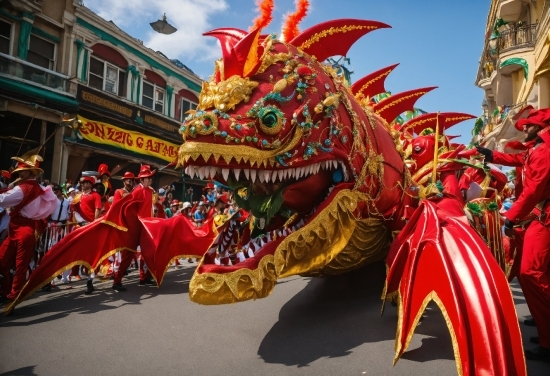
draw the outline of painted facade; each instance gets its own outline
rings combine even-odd
[[[148,48],[139,40],[127,34],[113,23],[103,19],[76,0],[48,2],[48,7],[41,0],[12,0],[2,3],[0,12],[0,52],[0,162],[6,170],[9,158],[46,142],[40,153],[44,155],[44,177],[54,182],[78,179],[82,170],[96,170],[100,163],[107,163],[115,177],[129,171],[138,172],[140,162],[162,167],[168,163],[174,148],[182,142],[178,132],[183,114],[197,105],[202,80],[180,62]],[[181,174],[166,169],[157,177],[159,186],[181,181]],[[89,129],[94,129],[98,134],[90,134]]]
[[[550,1],[492,0],[486,26],[483,51],[481,56],[475,84],[484,90],[483,113],[478,122],[474,137],[474,142],[482,142],[488,147],[499,150],[504,150],[504,146],[508,141],[522,140],[524,135],[513,127],[514,117],[520,110],[530,105],[537,109],[550,107]]]

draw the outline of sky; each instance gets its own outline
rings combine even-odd
[[[486,21],[491,1],[475,0],[390,0],[310,0],[311,5],[307,16],[300,25],[300,30],[304,30],[318,23],[339,18],[356,18],[380,21],[389,24],[392,28],[373,31],[360,39],[353,45],[347,57],[351,58],[352,82],[376,70],[397,63],[401,63],[386,80],[386,89],[395,94],[402,91],[431,86],[439,87],[418,100],[416,107],[428,112],[464,112],[477,116],[481,114],[483,91],[474,84],[483,47]],[[143,41],[144,45],[171,58],[180,60],[199,76],[206,79],[212,74],[215,60],[222,55],[215,38],[201,36],[203,32],[222,27],[232,27],[248,30],[258,13],[255,0],[83,0],[86,6],[107,20],[111,21],[128,34]],[[279,34],[286,13],[293,12],[295,8],[294,0],[275,0],[273,20],[264,32]],[[467,144],[471,139],[473,120],[461,123],[449,130],[447,134],[462,136],[455,140]],[[162,17],[163,13],[178,31],[171,35],[164,35],[154,32],[149,24]]]

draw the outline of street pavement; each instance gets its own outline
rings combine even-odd
[[[196,264],[187,264],[181,269],[170,268],[161,287],[138,286],[136,271],[123,281],[129,291],[118,293],[110,289],[111,282],[96,283],[96,292],[90,296],[84,296],[85,282],[60,285],[48,293],[39,292],[16,309],[14,315],[0,318],[0,376],[61,375],[375,375],[457,375],[450,336],[439,308],[430,303],[424,318],[418,327],[408,350],[396,364],[392,367],[397,317],[395,306],[387,305],[382,317],[380,297],[384,278],[384,265],[379,263],[342,276],[323,279],[315,278],[291,277],[280,281],[269,298],[236,304],[219,306],[201,306],[188,300],[188,284]],[[520,321],[529,315],[520,287],[513,282],[512,289]],[[529,376],[550,375],[550,364],[528,361]],[[529,348],[528,338],[537,334],[535,329],[521,325],[524,341]]]

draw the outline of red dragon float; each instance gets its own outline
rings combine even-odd
[[[383,81],[395,66],[384,68],[357,81],[350,88],[336,69],[322,62],[332,56],[345,55],[354,42],[368,32],[389,26],[380,22],[355,19],[340,19],[319,24],[299,33],[295,24],[285,27],[284,42],[261,32],[269,17],[248,32],[233,28],[217,29],[204,34],[216,38],[221,42],[222,58],[216,62],[214,74],[203,86],[197,109],[190,112],[180,130],[185,140],[179,151],[179,163],[189,175],[217,180],[233,188],[238,205],[251,213],[250,229],[236,244],[219,242],[208,250],[190,282],[190,299],[201,304],[223,304],[267,297],[278,279],[293,275],[320,276],[339,274],[385,258],[388,268],[384,298],[398,300],[398,318],[395,362],[407,348],[417,324],[428,302],[435,301],[442,311],[451,334],[458,372],[462,375],[526,375],[526,370],[519,327],[513,300],[506,278],[485,242],[469,223],[464,213],[464,203],[455,172],[464,168],[457,159],[464,146],[454,145],[442,130],[473,116],[458,113],[424,114],[396,128],[393,120],[406,110],[412,110],[416,99],[435,88],[431,87],[403,92],[377,102],[375,95],[386,92]],[[219,264],[215,256],[230,252],[245,255],[235,264]],[[400,231],[395,240],[391,234]]]

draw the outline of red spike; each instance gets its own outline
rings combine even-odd
[[[401,126],[399,130],[412,129],[416,134],[420,134],[424,129],[431,128],[435,130],[436,124],[437,113],[427,113],[419,116],[408,121]],[[475,118],[475,116],[468,114],[464,113],[452,112],[448,112],[444,113],[439,113],[439,122],[440,128],[445,130],[463,121],[469,120]]]
[[[222,54],[224,64],[223,75],[222,79],[226,79],[234,75],[243,76],[243,71],[248,59],[253,56],[250,53],[252,48],[257,49],[258,38],[261,28],[250,33],[234,28],[220,28],[205,33],[202,35],[215,37],[221,42]],[[260,61],[257,59],[249,70],[252,71],[254,66],[259,65]],[[256,50],[255,54],[260,54]]]
[[[417,89],[396,94],[389,97],[374,105],[373,108],[375,112],[383,118],[390,124],[402,113],[406,111],[413,111],[416,101],[423,95],[436,88],[437,87],[429,87],[425,88]]]
[[[355,19],[340,19],[338,20],[333,20],[318,24],[304,31],[290,41],[290,44],[300,48],[305,52],[316,57],[318,61],[323,61],[329,57],[339,55],[346,56],[349,49],[359,38],[371,31],[381,28],[389,28],[390,26],[384,23],[374,21]]]
[[[353,94],[360,100],[364,98],[371,98],[378,94],[386,92],[385,85],[385,78],[400,64],[395,64],[376,71],[356,81],[350,88]]]

